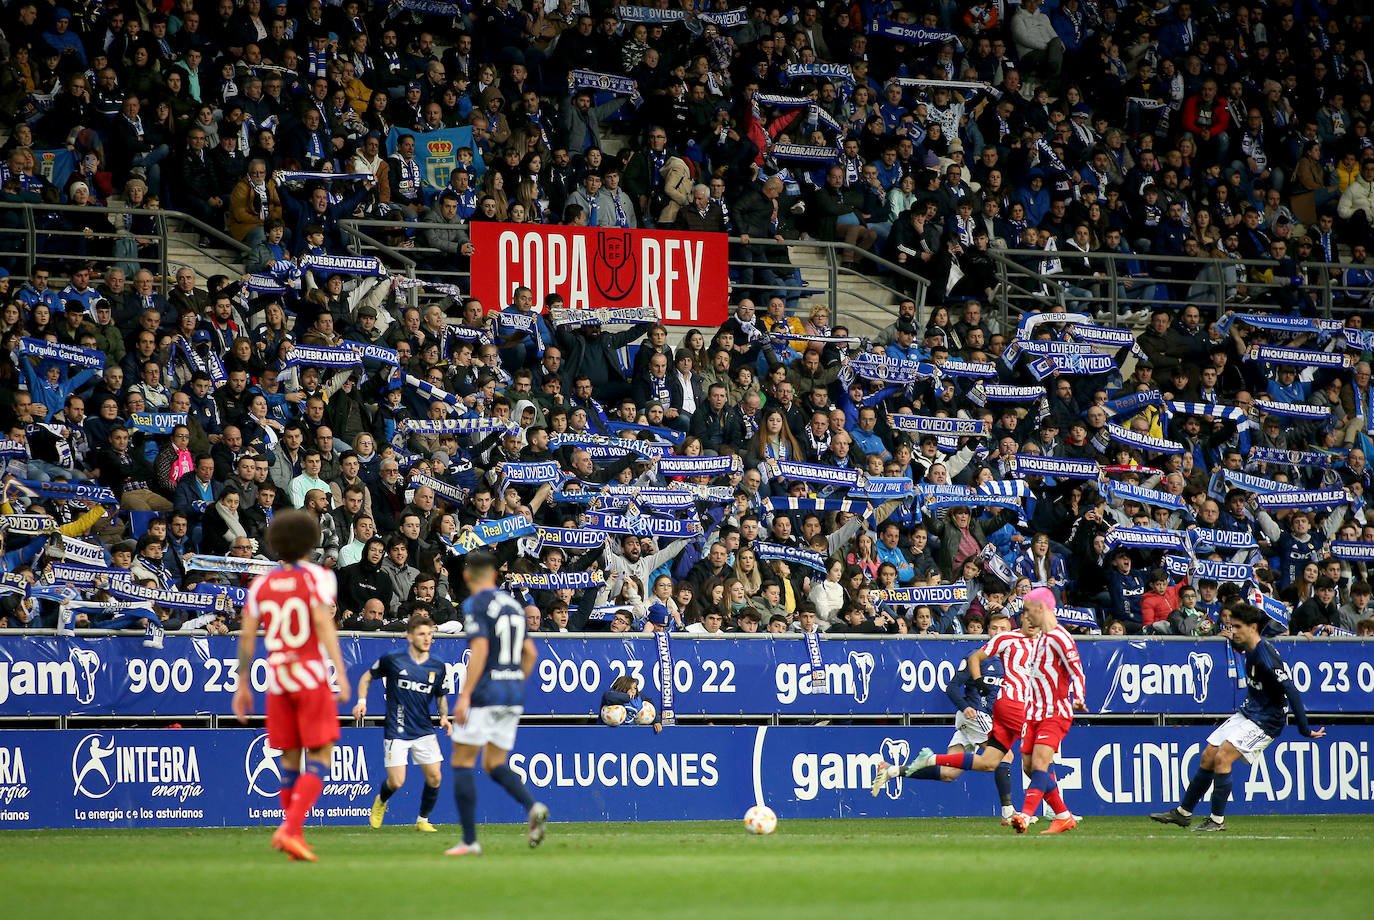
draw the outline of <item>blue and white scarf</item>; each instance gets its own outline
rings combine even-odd
[[[631,325],[643,323],[657,323],[660,319],[658,311],[653,307],[629,308],[564,309],[556,308],[551,311],[550,318],[553,325],[565,328],[577,328],[590,325],[604,326],[613,325]]]
[[[513,484],[537,484],[558,482],[564,477],[557,461],[516,462],[506,462],[501,465],[501,473],[504,481]]]
[[[484,417],[479,416],[453,419],[402,419],[398,427],[404,433],[414,432],[431,434],[454,433],[460,435],[487,434],[499,431],[506,432],[517,432],[521,429],[518,423],[494,417]]]
[[[1257,548],[1257,544],[1252,534],[1247,531],[1237,531],[1196,527],[1185,532],[1194,550],[1203,547],[1210,547],[1217,550],[1240,550]]]
[[[1021,386],[998,384],[987,384],[979,382],[972,387],[966,395],[970,401],[982,407],[989,402],[1032,402],[1046,396],[1046,389],[1042,386]]]
[[[1170,401],[1163,404],[1167,413],[1177,413],[1185,415],[1208,416],[1238,422],[1244,421],[1247,417],[1247,412],[1239,407],[1210,403],[1203,403],[1176,401]]]
[[[1356,356],[1349,354],[1342,354],[1306,349],[1264,345],[1255,345],[1250,347],[1246,354],[1247,360],[1299,366],[1345,369],[1353,365]]]
[[[788,82],[796,78],[827,80],[853,85],[855,81],[852,69],[849,65],[816,62],[809,64],[792,63],[784,67],[782,71],[783,82]]]
[[[1264,494],[1287,491],[1299,491],[1300,487],[1295,485],[1242,472],[1223,469],[1222,474],[1224,481],[1229,485],[1237,487],[1246,491]]]
[[[106,487],[84,482],[41,482],[22,479],[15,479],[15,484],[40,498],[72,500],[102,504],[119,504],[112,490]]]
[[[409,478],[412,487],[428,487],[438,496],[455,506],[461,505],[467,498],[469,494],[468,490],[423,473],[418,470],[411,470]]]
[[[699,522],[664,518],[645,515],[636,516],[620,515],[589,510],[585,515],[586,524],[603,532],[614,533],[621,533],[668,538],[673,540],[698,536],[703,532]]]
[[[695,457],[669,456],[659,459],[657,466],[659,474],[666,477],[679,476],[713,476],[743,471],[743,462],[737,454],[727,456],[701,456]]]
[[[1100,477],[1101,469],[1098,463],[1092,460],[1076,458],[1047,457],[1039,455],[1018,454],[1009,459],[1009,467],[1012,473],[1019,476],[1039,475],[1060,478],[1073,478],[1097,481]]]
[[[81,348],[77,346],[47,341],[24,336],[15,350],[15,354],[36,357],[40,359],[95,369],[101,369],[107,364],[107,358],[105,352],[98,350]]]
[[[585,449],[595,458],[621,457],[628,453],[635,453],[647,459],[663,458],[671,455],[671,450],[665,445],[637,439],[618,438],[586,433],[577,434],[567,433],[550,437],[549,450],[557,450],[565,446],[573,446]]]
[[[899,413],[889,416],[889,424],[894,431],[920,436],[931,435],[957,437],[986,437],[990,433],[986,421],[979,419],[928,417]]]
[[[568,78],[570,90],[589,89],[620,95],[635,96],[638,92],[637,81],[628,77],[581,69],[570,71]]]
[[[960,582],[955,584],[870,590],[870,597],[875,604],[887,604],[897,606],[947,606],[969,602],[968,587]]]
[[[998,373],[995,363],[989,362],[969,362],[956,359],[951,359],[942,364],[937,366],[939,374],[963,378],[983,378],[996,377]]]
[[[242,558],[201,554],[189,554],[184,559],[184,567],[187,572],[197,571],[238,574],[250,574],[257,575],[272,571],[279,567],[278,563],[268,559]]]
[[[1151,453],[1168,454],[1181,454],[1185,452],[1185,448],[1177,442],[1163,438],[1158,438],[1145,434],[1137,433],[1114,423],[1109,422],[1105,428],[1109,438],[1113,441]]]
[[[1143,408],[1163,405],[1163,396],[1157,389],[1145,392],[1137,393],[1105,402],[1102,406],[1110,418],[1124,414],[1133,415]]]
[[[799,564],[825,574],[827,568],[825,557],[820,553],[805,549],[768,542],[756,542],[753,547],[759,560],[768,561],[779,560],[791,564]]]
[[[284,362],[283,369],[298,366],[310,366],[338,368],[362,367],[362,358],[354,349],[347,347],[329,347],[294,345]]]
[[[951,43],[957,52],[963,52],[963,46],[954,32],[898,23],[880,17],[867,24],[865,31],[867,35],[877,35],[897,42],[918,45]]]
[[[946,497],[927,501],[924,508],[927,513],[938,514],[956,508],[973,508],[982,511],[989,511],[996,509],[1015,512],[1019,515],[1024,513],[1021,500],[1016,497],[983,495],[971,493],[961,497]]]
[[[125,601],[149,602],[168,609],[194,610],[204,613],[212,612],[228,605],[221,603],[217,597],[193,592],[188,592],[171,589],[146,587],[131,581],[113,581],[104,589],[112,596]]]
[[[528,535],[534,532],[536,526],[524,515],[514,515],[505,518],[476,522],[471,530],[463,533],[454,542],[446,544],[455,555],[463,555],[476,550]]]
[[[580,590],[599,587],[605,584],[605,575],[599,570],[589,570],[577,572],[512,573],[506,577],[506,582],[509,587],[548,591],[565,590]]]
[[[604,544],[606,540],[605,534],[599,531],[574,528],[537,526],[535,541],[536,553],[548,547],[583,550],[593,549]]]
[[[1254,402],[1254,407],[1263,414],[1273,414],[1281,417],[1314,420],[1328,419],[1331,415],[1331,407],[1306,404],[1283,403],[1265,399],[1259,399]]]
[[[833,147],[817,146],[788,143],[773,144],[769,149],[768,154],[775,160],[829,164],[835,159],[837,150]]]
[[[1109,529],[1106,540],[1106,547],[1108,554],[1119,545],[1133,548],[1172,550],[1191,555],[1191,548],[1181,532],[1158,530],[1142,527],[1126,527],[1114,526]]]
[[[1139,358],[1145,356],[1131,331],[1114,327],[1106,327],[1083,323],[1071,325],[1067,331],[1080,342],[1097,347],[1109,347],[1115,349],[1123,347],[1130,348],[1132,354]]]
[[[772,477],[849,488],[859,488],[862,476],[858,470],[786,460],[771,460],[766,463],[770,468]]]
[[[1136,485],[1130,483],[1109,481],[1104,483],[1103,490],[1109,501],[1122,500],[1130,500],[1146,505],[1180,511],[1191,516],[1188,506],[1181,496]]]
[[[388,273],[376,257],[368,256],[349,256],[322,254],[304,254],[298,261],[300,268],[306,271],[315,271],[327,274],[340,274],[375,277],[386,277]]]
[[[1232,324],[1237,321],[1241,321],[1251,326],[1298,335],[1304,332],[1315,332],[1326,335],[1343,331],[1343,323],[1339,320],[1277,315],[1253,314],[1227,314],[1217,321],[1216,326],[1219,333],[1224,336],[1228,334]]]
[[[1258,505],[1266,510],[1289,509],[1324,510],[1347,504],[1352,498],[1351,494],[1344,489],[1328,489],[1326,490],[1305,490],[1264,493],[1258,494],[1255,499]]]
[[[1333,541],[1328,546],[1330,554],[1335,558],[1350,561],[1374,562],[1374,543],[1355,541]]]
[[[1326,468],[1333,463],[1333,453],[1315,450],[1303,451],[1255,446],[1251,448],[1247,459],[1253,463],[1269,463],[1285,466]]]
[[[1171,575],[1178,578],[1187,577],[1225,582],[1231,582],[1243,585],[1254,580],[1254,568],[1248,564],[1195,559],[1189,559],[1181,556],[1166,555],[1163,560],[1164,566]]]

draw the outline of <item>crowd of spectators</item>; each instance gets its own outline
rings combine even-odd
[[[1374,195],[1364,21],[1335,3],[1231,5],[1081,3],[856,5],[673,14],[517,4],[345,3],[72,5],[16,0],[5,9],[0,91],[12,133],[0,152],[0,200],[77,204],[46,229],[103,231],[52,235],[36,261],[10,247],[10,264],[28,279],[0,279],[0,373],[10,471],[31,482],[92,481],[113,490],[122,514],[11,482],[8,509],[51,516],[55,533],[7,533],[6,570],[37,582],[66,539],[96,538],[114,568],[159,591],[248,578],[191,569],[188,555],[265,558],[264,530],[277,508],[304,506],[320,516],[318,560],[339,570],[341,624],[352,629],[398,628],[415,611],[457,624],[459,547],[475,525],[523,514],[542,526],[591,529],[576,489],[702,487],[688,507],[662,514],[702,530],[680,541],[608,532],[604,544],[574,552],[527,537],[496,545],[511,573],[604,572],[596,588],[524,591],[532,629],[828,630],[903,633],[967,633],[1038,585],[1093,613],[1088,630],[1212,634],[1245,587],[1169,570],[1160,551],[1114,542],[1111,528],[1246,534],[1245,549],[1193,542],[1199,559],[1252,565],[1256,583],[1289,611],[1292,632],[1372,631],[1368,564],[1328,552],[1329,543],[1374,543],[1365,512],[1371,430],[1370,346],[1357,313],[1344,332],[1316,325],[1302,296],[1268,297],[1258,306],[1290,327],[1197,308],[1143,310],[1149,325],[1128,345],[1115,340],[1111,369],[1031,361],[1031,347],[1075,340],[1073,320],[1001,328],[978,253],[994,245],[1195,255],[1270,258],[1269,280],[1300,275],[1299,261],[1364,261]],[[349,214],[395,220],[397,238],[452,266],[472,257],[468,221],[501,220],[728,231],[737,236],[732,316],[721,328],[676,335],[656,324],[562,326],[522,288],[505,305],[460,298],[410,308],[396,279],[312,271],[300,256],[344,252]],[[932,282],[922,317],[909,300],[876,338],[854,341],[820,309],[804,310],[786,248],[756,245],[810,235],[876,251]],[[252,247],[246,268],[298,281],[280,296],[183,269],[159,285],[146,209],[162,205],[215,225]],[[444,191],[425,188],[412,156],[416,135],[457,124],[474,128]],[[650,451],[588,452],[587,434],[635,437],[682,456],[738,455],[726,475],[662,475]],[[908,495],[868,503],[860,490],[781,476],[778,460],[912,480]],[[293,361],[296,344],[331,349],[351,342],[395,349],[399,372],[371,358],[356,368]],[[1347,497],[1314,509],[1265,507],[1266,489],[1227,472]],[[1101,480],[1013,474],[1018,455],[1097,461]],[[94,373],[24,353],[23,336],[105,353]],[[982,436],[906,435],[900,415],[982,420]],[[902,604],[871,591],[958,583],[968,599],[949,605]],[[35,148],[73,148],[79,166],[61,189],[37,174]],[[1347,358],[1343,366],[1248,360],[1259,344]],[[12,594],[0,602],[10,625],[57,622],[56,604],[24,605]],[[559,482],[508,483],[505,464],[556,461]],[[634,92],[611,96],[580,87],[585,71],[634,79]],[[904,386],[873,376],[865,354],[921,368]],[[451,418],[509,423],[480,433],[404,424]],[[997,402],[992,385],[1044,386],[1044,395]],[[143,412],[186,413],[165,432],[132,421]],[[1326,407],[1314,420],[1267,412],[1266,404]],[[983,501],[1014,482],[1018,510]],[[787,499],[821,499],[816,511],[789,509]],[[195,625],[233,629],[232,612]],[[611,125],[630,140],[610,153]],[[925,507],[957,493],[970,504]],[[362,176],[334,182],[298,172]],[[1112,400],[1159,391],[1123,408]]]

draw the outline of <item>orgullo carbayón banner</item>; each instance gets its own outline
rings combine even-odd
[[[547,294],[559,293],[569,309],[653,307],[666,325],[719,326],[728,316],[728,237],[724,234],[674,232],[478,222],[471,224],[473,253],[472,294],[491,310],[510,305],[515,287],[530,287],[536,305],[542,305]]]

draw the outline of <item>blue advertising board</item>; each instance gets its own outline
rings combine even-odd
[[[907,763],[922,746],[944,749],[951,729],[884,727],[676,727],[656,735],[646,727],[522,727],[509,763],[553,813],[554,822],[739,819],[756,801],[770,805],[782,818],[963,816],[993,818],[999,805],[991,775],[977,774],[948,783],[893,779],[876,799],[868,790],[879,760]],[[280,768],[261,730],[102,729],[86,731],[0,731],[0,829],[36,828],[274,826],[280,821]],[[1178,801],[1209,732],[1204,726],[1163,728],[1078,725],[1069,733],[1057,762],[1058,782],[1071,808],[1080,815],[1143,815]],[[1336,726],[1320,740],[1305,739],[1289,728],[1253,766],[1237,766],[1232,815],[1368,813],[1374,809],[1370,756],[1374,726]],[[384,776],[381,729],[344,729],[310,824],[364,825],[378,784]],[[524,814],[499,786],[485,777],[478,779],[480,822],[523,822]],[[416,776],[391,799],[388,816],[393,822],[413,822],[421,784]],[[452,826],[457,820],[446,778],[433,821]]]
[[[922,638],[869,640],[828,638],[820,643],[826,681],[813,687],[805,643],[798,638],[673,639],[674,710],[682,715],[871,715],[946,712],[951,706],[943,690],[962,658],[978,647],[974,640]],[[0,636],[0,715],[228,715],[238,681],[235,637],[168,637],[162,650],[149,649],[134,637],[78,638],[47,636]],[[1089,710],[1095,713],[1215,714],[1233,712],[1246,692],[1237,658],[1223,639],[1184,641],[1106,639],[1078,642],[1086,674]],[[593,715],[614,678],[627,673],[639,679],[648,698],[660,699],[656,644],[649,638],[536,638],[539,658],[527,690],[526,713],[554,715]],[[1310,711],[1374,713],[1374,643],[1355,641],[1278,640],[1277,644]],[[384,653],[403,646],[403,637],[342,638],[343,655],[352,684]],[[435,656],[448,662],[455,687],[465,675],[465,641],[445,638],[434,645]],[[255,692],[266,688],[266,664],[259,659],[250,675]],[[370,710],[380,712],[381,688],[374,687]]]

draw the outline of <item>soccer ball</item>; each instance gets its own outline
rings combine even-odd
[[[618,704],[611,705],[602,707],[600,714],[601,719],[604,724],[612,726],[619,726],[623,724],[627,717],[627,712],[625,706]]]
[[[773,833],[777,825],[777,817],[771,809],[764,805],[755,805],[748,810],[744,817],[744,826],[749,833],[757,835],[767,835]]]
[[[657,715],[654,705],[648,701],[644,701],[637,715],[636,722],[640,725],[652,725]]]

